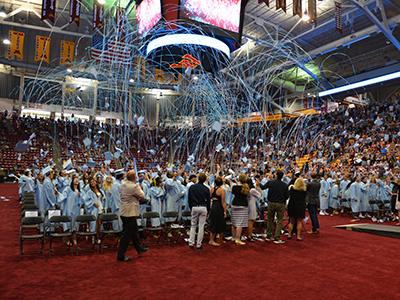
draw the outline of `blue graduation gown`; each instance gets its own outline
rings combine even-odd
[[[148,193],[151,203],[151,211],[155,212],[159,212],[160,218],[155,219],[151,219],[151,223],[153,227],[157,227],[160,226],[161,222],[163,222],[162,215],[162,204],[165,193],[163,188],[154,186],[149,189]]]
[[[53,208],[56,205],[57,201],[57,197],[54,190],[54,185],[51,179],[47,177],[46,177],[43,183],[43,188],[44,204],[44,208],[46,212],[49,208]]]
[[[324,179],[322,179],[320,183],[321,184],[320,191],[320,209],[323,210],[327,210],[329,206],[329,183]]]
[[[362,196],[362,184],[358,182],[353,182],[350,187],[350,188],[351,208],[353,213],[359,213],[360,211],[360,203]]]
[[[66,187],[68,188],[65,188],[62,195],[63,197],[63,214],[71,217],[72,223],[72,228],[76,229],[75,228],[75,221],[76,217],[80,214],[80,208],[83,203],[83,201],[81,193],[73,191],[70,187]]]

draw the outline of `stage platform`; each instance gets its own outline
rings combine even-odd
[[[351,224],[335,226],[336,228],[349,230],[353,231],[362,232],[378,235],[388,237],[396,238],[400,238],[400,226],[395,226],[381,225],[365,223],[360,223],[362,224]]]

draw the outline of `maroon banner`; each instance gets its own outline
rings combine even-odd
[[[125,40],[126,31],[125,33],[126,18],[125,9],[121,7],[117,7],[116,10],[116,18],[117,30],[118,40],[122,41],[126,41]]]
[[[42,0],[42,7],[41,16],[41,20],[49,20],[52,22],[56,21],[55,20],[56,4],[56,0]]]
[[[276,10],[282,9],[286,14],[286,0],[276,0]]]
[[[70,24],[74,22],[79,26],[80,22],[80,14],[81,4],[79,0],[70,0],[70,20],[69,22]]]
[[[316,0],[308,0],[308,14],[310,18],[310,22],[314,22],[314,24],[317,20],[317,7]]]
[[[258,0],[258,4],[260,4],[265,3],[269,8],[269,0]]]
[[[299,15],[297,16],[302,17],[302,0],[293,0],[293,16]]]
[[[336,30],[339,31],[341,33],[343,33],[343,29],[342,14],[342,4],[338,2],[335,1],[335,12]]]
[[[99,4],[95,1],[94,3],[93,14],[93,27],[101,30],[103,28],[104,24],[104,6]]]

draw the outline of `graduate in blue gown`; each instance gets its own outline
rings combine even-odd
[[[46,211],[51,208],[54,208],[57,203],[57,199],[58,193],[54,185],[54,182],[55,174],[53,170],[51,170],[48,176],[44,179],[43,186],[44,209]]]
[[[368,183],[367,186],[367,195],[368,203],[371,201],[376,202],[377,200],[377,198],[378,186],[376,182],[376,178],[372,177]],[[369,204],[369,208],[368,211],[372,212],[372,219],[375,223],[378,220],[376,216],[375,217],[375,212],[379,212],[379,206],[376,204]]]
[[[169,212],[174,211],[178,212],[178,208],[177,205],[179,200],[182,196],[181,192],[180,183],[176,181],[176,180],[173,173],[169,171],[168,173],[167,171],[167,177],[165,180],[164,185],[166,197],[166,207],[164,212]]]
[[[41,216],[44,216],[45,214],[45,201],[43,187],[44,177],[42,173],[39,173],[35,181],[35,198],[36,204],[39,210]]]
[[[98,184],[97,180],[93,177],[90,181],[89,189],[88,190],[84,192],[83,199],[85,209],[87,214],[89,214],[93,215],[97,218],[99,214],[103,213],[104,207],[104,201],[105,199],[104,194]],[[91,231],[98,230],[99,228],[95,226],[97,225],[95,224],[91,224]]]
[[[83,200],[80,187],[79,178],[74,176],[70,185],[64,189],[62,196],[63,200],[63,214],[71,217],[71,226],[70,230],[76,230],[75,221],[76,217],[80,214],[80,210],[82,203],[83,205]]]
[[[339,199],[340,199],[342,203],[341,207],[342,209],[342,214],[344,209],[344,208],[348,208],[350,207],[350,203],[348,202],[350,199],[350,186],[351,182],[347,175],[340,181],[339,190]]]
[[[30,170],[26,170],[22,176],[20,177],[18,182],[19,184],[19,195],[21,199],[24,194],[25,193],[30,193],[34,192],[35,188],[35,185],[34,178],[32,178]]]
[[[356,181],[351,184],[350,189],[351,209],[354,217],[357,218],[360,212],[360,202],[362,198],[363,194],[362,196],[363,191],[362,190],[363,184],[361,180],[360,176],[357,176]]]
[[[330,188],[329,183],[327,180],[327,175],[324,175],[326,176],[322,178],[320,182],[321,185],[320,190],[320,215],[328,215],[327,210],[329,206],[329,198]]]
[[[161,225],[162,222],[163,224],[162,213],[162,205],[165,192],[162,186],[162,181],[161,177],[156,177],[151,187],[148,192],[148,195],[150,199],[151,205],[151,211],[159,213],[160,217],[161,218],[155,218],[151,219],[151,223],[153,227],[157,227]]]
[[[334,209],[334,213],[337,213],[337,209],[339,208],[339,189],[340,181],[338,180],[334,182],[333,181],[332,186],[329,199],[329,207],[330,207]]]

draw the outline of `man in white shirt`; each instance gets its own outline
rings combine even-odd
[[[126,178],[122,183],[120,187],[120,214],[123,226],[123,235],[120,241],[117,258],[118,261],[128,261],[132,258],[125,256],[129,243],[132,240],[134,246],[138,254],[145,252],[148,249],[140,245],[138,234],[137,219],[140,213],[140,202],[144,200],[145,195],[141,187],[136,181],[136,173],[133,171],[128,171]]]

